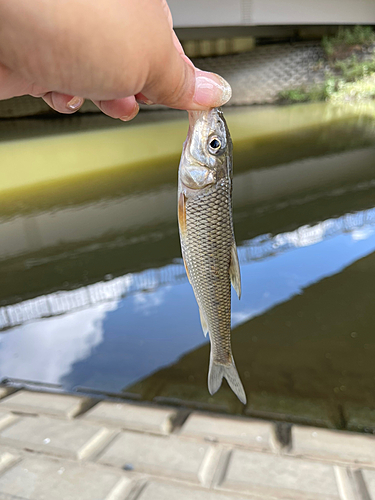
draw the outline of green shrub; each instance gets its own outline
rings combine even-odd
[[[344,101],[373,99],[375,95],[375,54],[370,60],[361,61],[356,54],[353,54],[353,48],[357,46],[363,47],[375,43],[375,34],[372,28],[367,26],[356,26],[352,28],[340,28],[335,36],[323,38],[322,43],[329,60],[330,68],[327,73],[323,84],[310,87],[306,86],[279,92],[279,102],[286,103],[311,102],[328,100],[337,101]]]
[[[322,45],[328,57],[334,57],[340,50],[357,45],[363,45],[368,46],[375,42],[375,34],[373,28],[369,26],[358,26],[351,27],[340,27],[336,35],[323,37],[322,41]]]
[[[300,88],[281,91],[279,94],[279,102],[284,103],[295,103],[324,101],[330,98],[330,97],[337,89],[338,85],[338,81],[334,78],[327,78],[322,85],[316,85],[309,88],[305,86],[298,87]]]
[[[342,76],[346,81],[351,82],[355,81],[358,79],[375,72],[375,59],[370,60],[366,61],[359,61],[355,55],[347,59],[340,61],[335,61],[334,68],[340,72]]]
[[[332,97],[331,101],[336,103],[343,102],[362,102],[375,99],[375,73],[354,82],[347,82],[349,83],[342,82],[337,90]]]

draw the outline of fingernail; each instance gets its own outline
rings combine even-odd
[[[142,99],[137,98],[137,102],[140,104],[149,105],[153,105],[154,103],[150,100],[146,98]]]
[[[78,110],[83,104],[84,103],[84,99],[80,97],[74,96],[66,105],[66,107],[71,110],[74,111]]]
[[[133,111],[130,115],[125,115],[119,118],[121,119],[119,120],[126,121],[124,122],[129,121],[135,117],[138,114],[139,110],[139,106],[137,102],[136,101],[136,106]]]
[[[196,70],[196,80],[195,93],[193,99],[195,103],[207,107],[218,107],[228,102],[232,95],[232,90],[228,82],[218,75],[200,70]]]

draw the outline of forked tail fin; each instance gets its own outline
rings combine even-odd
[[[238,374],[233,358],[231,364],[226,365],[217,363],[213,360],[212,350],[211,349],[209,370],[208,379],[208,388],[211,395],[217,392],[221,385],[223,377],[227,380],[229,385],[233,391],[242,403],[246,405],[246,395],[241,381]]]

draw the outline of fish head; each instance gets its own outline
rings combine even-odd
[[[232,148],[232,144],[229,132],[222,111],[218,108],[214,108],[207,111],[189,111],[189,129],[186,141],[185,141],[179,169],[180,181],[185,187],[196,190],[199,189],[204,189],[219,182],[222,178],[227,177],[232,178],[232,166],[231,162]]]

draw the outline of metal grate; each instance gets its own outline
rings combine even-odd
[[[310,86],[324,81],[325,68],[318,64],[325,56],[320,44],[314,43],[297,43],[295,44],[281,44],[256,47],[252,52],[228,56],[216,57],[194,60],[195,64],[201,69],[218,73],[228,80],[233,90],[232,105],[270,103],[276,100],[280,91],[305,85]]]
[[[232,86],[233,96],[230,105],[271,103],[275,101],[280,91],[305,85],[312,85],[324,81],[325,68],[318,65],[319,61],[324,59],[324,53],[319,43],[276,44],[257,47],[249,52],[239,54],[193,59],[196,66],[201,69],[218,73],[228,80]],[[0,101],[0,117],[17,117],[53,113],[47,105],[40,99],[24,96],[6,101]],[[86,102],[81,112],[96,112],[97,108],[91,102]],[[251,0],[243,0],[244,15],[250,15],[251,7]]]

